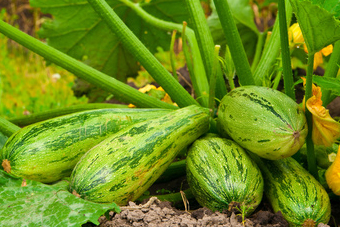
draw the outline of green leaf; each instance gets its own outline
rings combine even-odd
[[[303,34],[309,53],[315,53],[319,51],[326,46],[335,42],[340,39],[340,21],[334,17],[334,13],[339,14],[339,0],[335,1],[334,0],[326,1],[320,7],[321,0],[313,0],[313,2],[306,0],[290,0],[295,14],[297,18]],[[317,2],[317,5],[312,3]],[[327,11],[332,9],[332,12]]]
[[[107,26],[86,1],[82,0],[56,0],[52,1],[42,0],[30,0],[31,6],[41,8],[42,13],[47,13],[52,15],[53,19],[46,19],[42,25],[42,28],[39,33],[40,36],[47,39],[48,44],[75,58],[83,61],[87,64],[101,71],[122,81],[125,81],[127,76],[132,76],[138,71],[139,66],[131,54],[126,51],[116,36],[111,32]],[[118,0],[107,0],[108,3],[123,20],[127,25],[150,50],[154,54],[158,45],[165,50],[169,49],[171,34],[148,25],[142,20],[130,9],[123,4]],[[149,3],[141,3],[142,7],[151,14],[161,19],[180,23],[187,18],[184,7],[182,5],[180,0],[162,1],[164,0],[154,0]]]
[[[333,14],[334,14],[335,17],[339,17],[340,15],[340,0],[312,0],[313,3],[318,5],[325,9],[329,12]]]
[[[338,78],[325,77],[317,76],[313,76],[313,82],[315,83],[323,89],[332,91],[333,94],[339,96],[340,96],[340,79]]]
[[[0,169],[0,227],[27,226],[66,226],[64,227],[80,226],[89,221],[95,224],[99,224],[98,219],[99,217],[109,210],[120,212],[119,207],[115,204],[99,204],[90,202],[79,198],[70,193],[67,189],[70,184],[66,181],[61,181],[53,185],[46,185],[39,182],[28,180],[26,182],[27,186],[22,186],[23,182],[23,178],[17,178],[9,175]]]

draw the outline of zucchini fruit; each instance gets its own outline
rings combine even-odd
[[[225,96],[221,101],[218,112],[218,127],[221,133],[226,133],[236,142],[243,147],[263,158],[274,160],[285,158],[293,155],[301,148],[305,141],[307,134],[307,125],[305,116],[303,111],[296,102],[286,95],[279,91],[264,87],[256,86],[244,86],[234,89]]]
[[[209,112],[207,109],[193,105],[177,110],[157,119],[153,119],[136,124],[119,131],[88,151],[80,160],[72,172],[70,184],[70,191],[81,198],[95,202],[104,203],[114,202],[119,205],[124,205],[129,201],[134,201],[144,193],[158,178],[167,168],[172,162],[179,152],[209,130]]]
[[[212,134],[209,134],[195,141],[189,150],[187,158],[187,178],[190,188],[198,202],[202,205],[214,211],[222,211],[237,203],[245,208],[247,216],[254,211],[261,201],[263,194],[263,179],[260,171],[256,164],[240,146],[231,140],[225,139]]]
[[[74,167],[82,155],[110,135],[132,124],[154,118],[160,117],[172,111],[173,110],[153,109],[96,109],[62,116],[33,124],[23,128],[12,135],[7,141],[0,154],[2,165],[5,171],[15,176],[21,177],[46,183],[54,182],[70,175]]]
[[[327,224],[330,218],[331,212],[331,206],[329,197],[327,193],[320,183],[295,160],[290,157],[285,159],[273,161],[262,159],[254,155],[252,155],[253,160],[255,160],[261,170],[265,184],[264,191],[275,213],[276,212],[281,211],[283,216],[291,226],[316,226],[320,223]]]

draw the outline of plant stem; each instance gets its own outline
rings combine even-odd
[[[77,112],[88,110],[96,109],[115,108],[128,108],[128,106],[126,105],[117,104],[95,103],[91,103],[87,104],[81,104],[63,108],[59,108],[29,115],[21,117],[17,117],[8,119],[8,121],[12,122],[14,124],[22,127],[31,124],[41,121],[60,116]]]
[[[325,72],[324,77],[329,77],[336,78],[339,70],[340,60],[340,40],[338,40],[334,45],[333,51],[330,58]],[[322,97],[323,105],[326,106],[332,101],[334,97],[331,96],[331,91],[329,90],[322,90]]]
[[[239,80],[241,85],[254,85],[255,83],[254,79],[252,75],[249,63],[239,34],[234,20],[230,10],[229,5],[227,0],[214,0],[214,1],[219,18],[230,50]]]
[[[193,98],[165,68],[134,34],[124,23],[108,4],[103,0],[88,0],[88,2],[98,14],[106,23],[113,33],[115,33],[124,46],[141,64],[150,74],[161,87],[169,94],[173,101],[177,103],[179,107],[184,107],[190,105],[199,105]]]
[[[211,110],[211,115],[213,118],[214,113],[215,95],[216,79],[217,75],[217,68],[220,66],[218,58],[219,58],[219,56],[220,46],[218,45],[215,46],[214,56],[214,60],[212,74],[210,77],[210,84],[209,101],[209,107]]]
[[[0,117],[0,130],[4,135],[8,137],[10,136],[17,131],[20,130],[20,129],[21,128],[16,125],[10,122],[4,118],[2,117]]]
[[[202,59],[199,49],[194,31],[191,28],[187,27],[184,29],[184,25],[166,21],[157,18],[153,16],[148,13],[138,4],[136,4],[128,0],[119,0],[129,7],[147,23],[153,26],[166,31],[170,31],[177,30],[178,32],[182,32],[185,30],[185,38],[182,33],[182,40],[187,39],[190,46],[191,52],[193,57],[190,57],[189,50],[185,56],[189,70],[189,63],[192,66],[190,71],[190,75],[195,92],[197,97],[199,97],[198,101],[203,107],[208,107],[208,99],[209,87],[207,77],[205,73],[204,65]],[[183,45],[187,45],[186,44],[183,40]]]
[[[285,2],[284,0],[279,0],[278,2],[279,14],[280,34],[282,62],[283,69],[284,87],[286,96],[287,95],[294,100],[296,99],[295,97],[294,84],[292,71],[291,64],[290,51],[289,46],[288,33],[286,17]]]
[[[175,59],[174,46],[174,42],[175,44],[177,30],[174,30],[172,34],[171,42],[170,47],[169,54],[170,52],[170,61],[172,69],[172,74],[174,78],[178,81],[178,79],[176,67],[175,63],[176,63]]]
[[[279,18],[277,18],[275,22],[273,30],[270,38],[268,42],[265,46],[264,50],[258,65],[255,70],[254,75],[255,84],[260,86],[263,85],[263,81],[265,77],[271,74],[270,71],[275,63],[280,52],[280,41]],[[292,15],[292,8],[288,0],[284,2],[286,3],[285,8],[287,24],[290,24],[291,19]]]
[[[32,51],[43,57],[49,61],[58,65],[79,77],[113,94],[115,98],[121,101],[134,104],[140,107],[149,107],[174,109],[178,107],[168,104],[157,99],[142,93],[131,87],[77,60],[51,47],[32,37],[8,24],[0,20],[0,32]]]
[[[314,54],[309,53],[308,55],[307,72],[306,78],[305,97],[305,111],[307,122],[308,130],[307,139],[306,137],[307,156],[308,170],[318,181],[318,174],[316,160],[314,149],[314,146],[312,138],[313,124],[312,114],[311,113],[308,109],[306,105],[307,101],[311,96],[312,98],[312,88],[313,72]]]
[[[210,77],[213,73],[214,61],[214,42],[209,28],[207,22],[202,6],[200,1],[194,0],[185,0],[186,5],[190,20],[189,21],[189,27],[193,28],[196,35],[199,48],[202,55],[205,71],[209,81]],[[218,66],[216,77],[217,75],[216,93],[216,97],[221,100],[227,92],[226,87],[221,68]]]

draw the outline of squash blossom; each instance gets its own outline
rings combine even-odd
[[[304,50],[307,54],[308,52],[307,47],[305,44],[304,38],[303,38],[301,30],[298,23],[294,23],[288,30],[289,36],[289,44],[291,49],[296,48],[294,47],[300,48],[301,45],[303,45]],[[332,45],[328,45],[328,46],[324,48],[320,51],[314,54],[314,62],[313,66],[314,70],[320,65],[323,63],[323,56],[327,56],[332,53],[333,49],[333,47]]]
[[[313,125],[312,138],[315,145],[323,145],[329,148],[334,143],[336,139],[340,137],[340,124],[331,117],[328,110],[322,106],[322,101],[321,99],[322,95],[321,88],[312,84],[312,97],[308,99],[305,106],[305,98],[303,101],[303,109],[307,107],[312,114]],[[304,82],[304,87],[307,79],[302,78]]]
[[[172,101],[169,95],[165,92],[163,88],[161,87],[156,88],[156,86],[148,84],[147,85],[139,89],[140,92],[145,93],[158,99],[159,99],[164,102],[177,106],[177,104]],[[128,107],[132,108],[136,107],[135,105],[131,104],[129,104]]]
[[[340,145],[338,151],[338,152],[334,161],[331,165],[327,170],[325,174],[325,176],[327,183],[329,187],[333,192],[334,194],[339,195],[340,195]]]

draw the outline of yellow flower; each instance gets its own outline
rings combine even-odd
[[[334,194],[339,195],[340,195],[340,145],[338,151],[338,152],[334,161],[331,165],[327,170],[325,174],[325,176],[327,183],[329,187],[333,192]]]
[[[298,23],[294,23],[288,30],[290,47],[291,49],[295,47],[297,47],[299,48],[302,44],[305,52],[308,53],[307,47],[305,44],[305,42],[300,28]],[[330,45],[317,52],[314,56],[314,61],[313,68],[315,71],[317,67],[323,63],[323,56],[327,56],[332,53],[333,49],[333,47],[334,46]]]
[[[322,101],[321,99],[322,95],[321,88],[312,84],[312,97],[307,100],[306,106],[312,115],[313,125],[312,138],[315,145],[323,145],[328,147],[332,145],[339,136],[340,138],[340,124],[331,117],[328,110],[322,106]],[[303,109],[305,105],[305,98],[303,101]],[[302,78],[305,86],[306,79]]]
[[[322,54],[325,56],[327,56],[331,54],[333,50],[333,45],[331,44],[321,50]]]
[[[147,85],[139,89],[140,92],[145,93],[146,93],[153,89],[158,89],[153,85],[147,84]]]
[[[300,28],[298,23],[294,23],[288,30],[289,40],[292,46],[293,45],[300,45],[305,43],[303,42],[305,42]]]
[[[177,104],[172,101],[170,97],[167,93],[165,93],[164,89],[161,87],[157,87],[153,85],[147,84],[147,85],[139,89],[140,92],[148,94],[157,98],[164,102],[177,106]],[[162,93],[163,91],[164,95],[159,93],[159,92],[156,95],[155,93],[153,94],[149,92],[152,90],[160,91]],[[133,108],[136,107],[135,105],[131,104],[128,105],[129,108]]]

